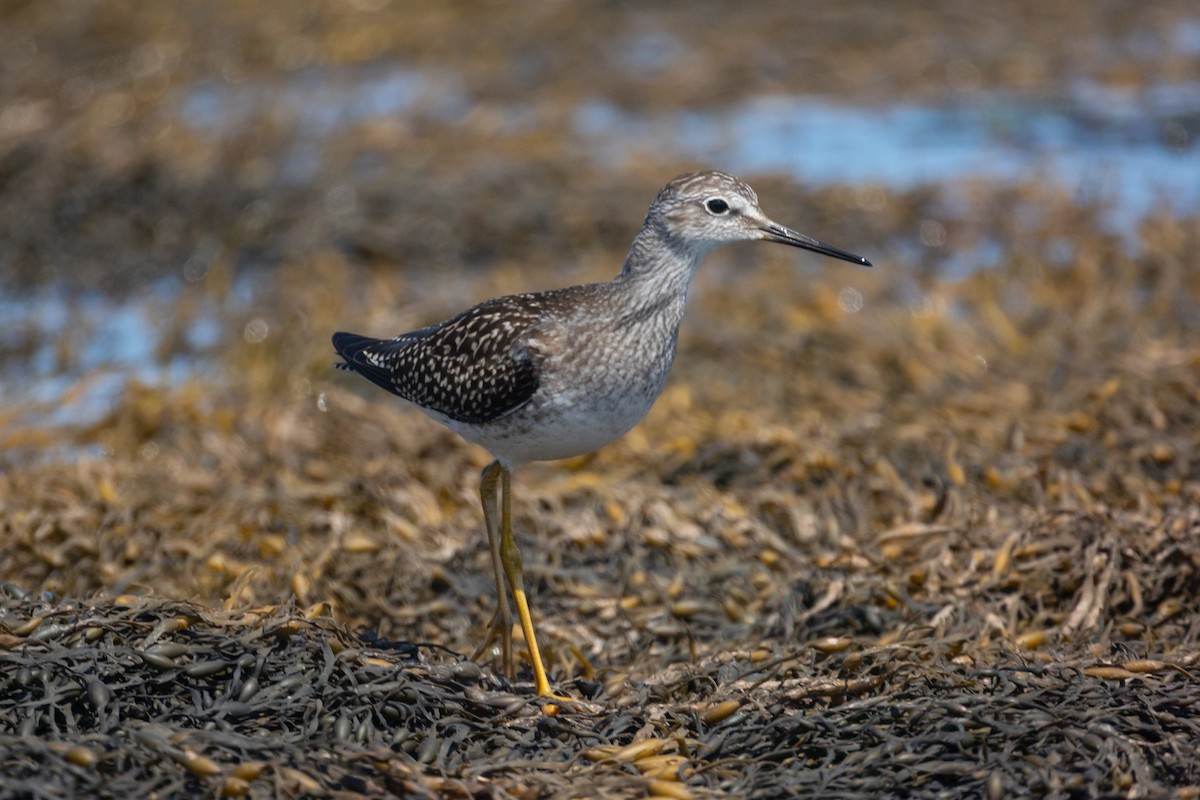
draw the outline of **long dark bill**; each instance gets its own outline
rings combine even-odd
[[[872,263],[865,258],[823,243],[813,238],[783,226],[772,223],[761,228],[768,240],[797,247],[871,268]]]

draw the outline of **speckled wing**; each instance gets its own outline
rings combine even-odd
[[[336,366],[361,374],[379,386],[426,409],[463,423],[477,424],[492,421],[525,405],[540,386],[535,355],[526,340],[539,317],[519,295],[485,302],[441,324],[421,329],[386,341],[349,333],[335,333],[331,341],[344,362]]]

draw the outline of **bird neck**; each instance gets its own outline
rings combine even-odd
[[[677,236],[673,236],[654,220],[648,219],[635,238],[622,268],[612,283],[627,286],[646,302],[659,303],[669,297],[685,300],[693,275],[708,251],[697,247],[695,242],[689,242]]]

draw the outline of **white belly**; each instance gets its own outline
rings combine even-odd
[[[563,459],[592,452],[608,444],[626,433],[643,418],[653,404],[656,394],[652,396],[618,399],[613,398],[557,396],[533,408],[523,409],[508,417],[482,425],[470,425],[448,420],[441,420],[466,439],[485,448],[509,467],[533,461]]]
[[[546,351],[555,354],[542,363],[540,387],[529,403],[506,416],[485,424],[467,424],[431,415],[471,442],[484,447],[509,468],[533,461],[561,459],[589,453],[624,435],[645,416],[661,392],[674,357],[678,318],[655,320],[658,329],[625,330],[608,336],[592,335],[564,345],[561,340]]]

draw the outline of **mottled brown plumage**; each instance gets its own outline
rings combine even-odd
[[[384,341],[340,332],[334,338],[335,349],[347,360],[338,367],[359,372],[376,384],[421,407],[459,423],[478,424],[490,422],[527,404],[539,386],[535,357],[527,339],[544,316],[545,299],[536,295],[517,295],[486,301],[445,322]]]

